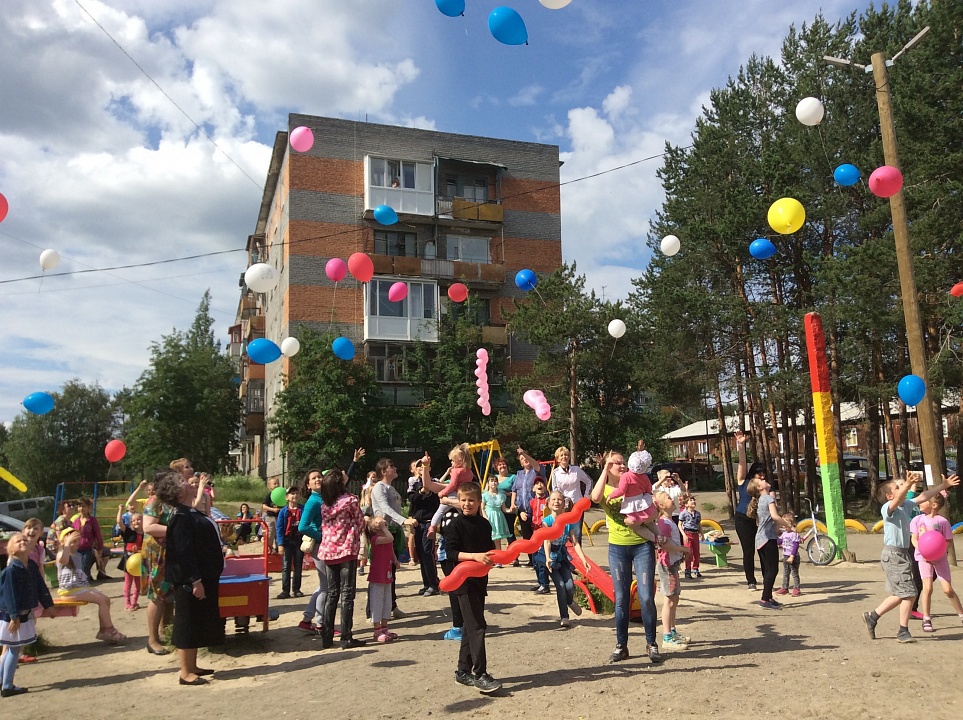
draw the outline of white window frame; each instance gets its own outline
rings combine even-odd
[[[422,340],[428,342],[438,342],[439,291],[437,282],[421,280],[415,281],[397,277],[375,276],[365,287],[364,322],[365,340],[406,341]],[[400,302],[393,303],[387,300],[387,293],[392,284],[401,281],[408,284],[408,296]]]
[[[435,212],[434,187],[434,167],[432,163],[406,159],[365,155],[364,166],[365,208],[370,211],[381,205],[388,205],[398,213],[433,216]],[[393,187],[391,182],[398,179],[398,185]]]

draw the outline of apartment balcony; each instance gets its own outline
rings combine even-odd
[[[506,271],[503,263],[477,263],[455,260],[425,259],[420,258],[369,254],[374,266],[376,275],[390,275],[429,279],[458,281],[475,286],[489,286],[493,288],[503,284],[506,278]]]
[[[250,342],[251,340],[264,337],[265,327],[265,315],[256,315],[247,318],[242,321],[242,339],[246,342]]]
[[[499,346],[507,346],[508,342],[508,330],[507,326],[482,326],[482,342],[488,344]]]
[[[259,381],[263,384],[265,376],[265,367],[263,364],[255,363],[248,361],[243,368],[242,381]]]
[[[249,413],[245,416],[244,423],[244,428],[247,435],[257,435],[263,432],[265,428],[265,421],[263,412],[261,413]]]

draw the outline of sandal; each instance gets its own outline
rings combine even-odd
[[[109,644],[118,644],[127,640],[126,636],[121,633],[114,627],[106,628],[97,633],[96,638]]]
[[[929,633],[935,632],[932,623],[931,618],[926,617],[922,623],[922,628],[923,632],[931,632]]]

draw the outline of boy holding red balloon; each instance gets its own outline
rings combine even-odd
[[[887,591],[891,594],[874,610],[862,615],[871,639],[876,639],[876,626],[881,616],[898,607],[900,618],[900,626],[896,637],[900,643],[915,642],[908,628],[908,621],[917,592],[912,571],[913,558],[910,551],[912,538],[911,527],[911,514],[916,507],[938,495],[944,489],[958,485],[961,479],[956,475],[952,475],[940,484],[910,500],[906,497],[913,484],[904,478],[886,482],[879,487],[878,495],[884,498],[881,510],[883,522],[884,546],[881,555],[881,564],[885,575]]]
[[[487,625],[484,615],[485,599],[487,594],[488,578],[487,574],[481,577],[469,577],[459,586],[450,592],[457,597],[464,620],[464,624],[455,678],[458,683],[478,689],[481,693],[491,693],[501,688],[501,684],[488,673],[485,640]],[[458,488],[457,495],[462,513],[454,518],[443,529],[447,558],[457,563],[476,562],[491,566],[493,562],[489,553],[495,549],[491,525],[480,513],[481,503],[481,489],[477,482],[466,482]]]
[[[952,529],[948,520],[938,514],[945,502],[943,495],[939,493],[919,504],[923,514],[914,517],[910,525],[912,544],[916,549],[915,554],[923,584],[920,602],[923,616],[922,631],[927,632],[934,632],[930,614],[934,575],[941,582],[942,588],[962,621],[963,619],[963,604],[951,586],[950,567],[947,556],[947,545],[953,541]]]

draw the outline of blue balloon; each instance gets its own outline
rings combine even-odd
[[[853,164],[840,164],[834,171],[833,175],[836,182],[841,186],[847,187],[856,184],[860,178],[860,172]]]
[[[435,0],[436,5],[441,13],[449,17],[457,17],[463,15],[465,10],[465,0]]]
[[[28,395],[22,402],[25,409],[32,413],[39,415],[43,415],[48,413],[54,408],[55,402],[53,397],[48,392],[35,392]]]
[[[773,256],[777,251],[775,245],[769,240],[765,238],[759,238],[750,243],[749,250],[751,256],[757,259],[764,260]]]
[[[387,205],[384,204],[377,207],[373,210],[374,219],[381,224],[387,226],[392,225],[398,222],[398,216],[394,209]]]
[[[527,292],[533,290],[537,284],[537,276],[531,269],[523,269],[518,272],[515,277],[515,284],[520,289]]]
[[[528,33],[524,22],[520,15],[512,8],[502,6],[494,9],[489,16],[488,23],[491,34],[500,42],[507,45],[522,45],[528,43]]]
[[[342,336],[335,339],[332,344],[332,350],[337,358],[347,361],[352,361],[355,355],[355,348],[352,342],[347,338]]]
[[[271,341],[265,338],[259,338],[250,342],[247,347],[247,352],[248,356],[252,362],[265,365],[275,361],[281,357],[281,351],[278,345]]]
[[[899,381],[897,389],[899,397],[906,405],[915,406],[921,402],[926,393],[926,387],[925,383],[920,377],[911,374],[904,377]]]

